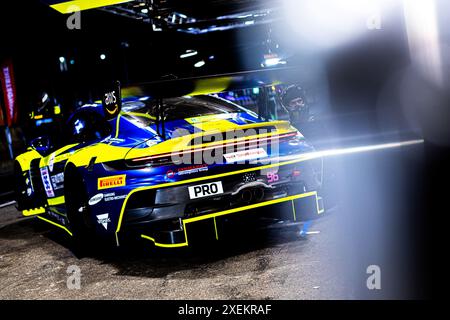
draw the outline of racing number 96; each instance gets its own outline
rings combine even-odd
[[[268,184],[269,183],[271,183],[279,181],[279,177],[277,173],[275,172],[271,172],[267,173]]]

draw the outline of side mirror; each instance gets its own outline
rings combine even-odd
[[[42,136],[44,137],[38,137],[32,140],[30,144],[32,148],[42,155],[44,156],[50,153],[53,148],[53,145],[50,138],[46,136]]]

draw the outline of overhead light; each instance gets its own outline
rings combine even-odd
[[[100,57],[101,60],[105,60],[106,59],[106,55],[105,54],[101,54]]]
[[[255,23],[255,21],[253,20],[248,20],[250,21],[245,21],[245,23],[243,24],[247,25],[251,25]]]
[[[61,57],[63,56],[59,57],[59,63],[60,61],[59,68],[60,66],[60,71],[63,72],[68,70],[66,61],[65,57]]]
[[[186,50],[186,52],[180,55],[180,58],[185,58],[193,56],[198,54],[198,52],[194,50]]]
[[[147,14],[149,11],[147,8],[143,8],[142,10],[141,8],[141,13]]]
[[[214,57],[216,56],[212,55],[210,57],[209,55],[209,60],[212,60],[216,58]]]
[[[379,0],[342,0],[338,1],[328,0],[300,1],[296,0],[281,0],[281,4],[283,15],[283,19],[286,23],[287,28],[283,32],[292,44],[297,44],[303,47],[305,43],[312,46],[323,49],[330,49],[344,45],[363,35],[373,21],[380,19],[381,11],[383,16],[389,15],[389,11],[401,1]],[[405,0],[406,2],[415,3],[428,3],[432,1],[415,1]]]
[[[152,26],[152,30],[157,32],[162,31],[162,28],[153,23]]]
[[[195,66],[193,67],[197,67],[197,68],[201,67],[205,65],[205,61],[203,60],[199,61],[193,65]]]

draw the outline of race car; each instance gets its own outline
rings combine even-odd
[[[218,221],[229,216],[240,217],[255,209],[281,207],[276,210],[281,215],[276,219],[295,222],[308,221],[321,216],[325,212],[320,194],[322,169],[312,163],[318,160],[313,149],[298,130],[288,122],[263,119],[258,114],[231,102],[210,94],[157,98],[140,93],[122,98],[121,89],[117,87],[104,95],[103,101],[81,107],[71,115],[65,127],[66,133],[60,138],[64,142],[55,143],[44,137],[36,138],[28,150],[15,159],[17,208],[26,216],[34,215],[77,239],[90,239],[94,236],[112,240],[118,247],[124,235],[132,235],[151,242],[156,246],[167,248],[185,247],[190,244],[189,232],[193,225],[202,222],[219,238]]]

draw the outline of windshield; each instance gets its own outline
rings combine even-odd
[[[201,116],[220,114],[228,114],[244,112],[251,112],[241,107],[226,100],[209,96],[197,96],[193,97],[184,97],[168,98],[162,100],[164,113],[164,117],[165,121],[177,120]],[[122,110],[124,112],[123,116],[130,118],[141,123],[142,125],[147,126],[152,124],[156,121],[158,105],[155,100],[149,99],[145,101],[136,101],[124,103]]]

